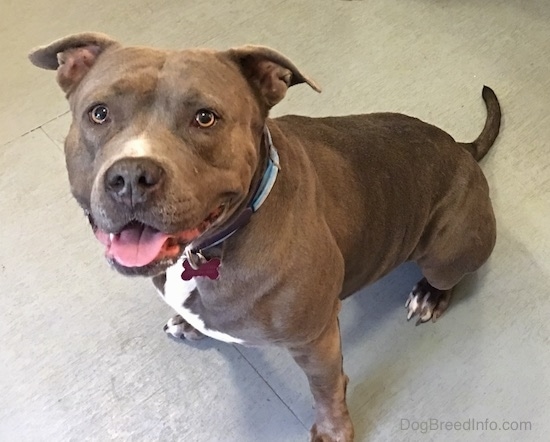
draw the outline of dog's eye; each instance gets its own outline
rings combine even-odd
[[[195,114],[194,123],[197,126],[201,128],[207,128],[211,127],[215,124],[217,120],[217,116],[211,111],[207,109],[201,109]]]
[[[91,121],[96,124],[101,124],[105,123],[108,119],[109,115],[109,111],[107,107],[107,106],[101,104],[93,107],[89,112],[89,116]]]

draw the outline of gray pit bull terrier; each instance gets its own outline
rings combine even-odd
[[[411,117],[390,112],[332,118],[285,117],[268,119],[269,109],[282,100],[289,87],[304,82],[318,92],[320,88],[283,55],[267,47],[247,46],[221,51],[198,49],[174,51],[124,46],[104,34],[86,33],[69,36],[33,51],[29,59],[40,68],[57,70],[57,80],[69,100],[73,120],[65,145],[66,162],[72,193],[85,212],[110,264],[122,274],[152,277],[159,292],[178,314],[165,325],[165,332],[180,338],[197,339],[206,335],[219,340],[247,345],[273,344],[286,347],[307,376],[315,402],[316,418],[310,434],[313,441],[353,441],[353,428],[345,401],[347,378],[343,371],[338,315],[342,299],[382,277],[405,261],[417,262],[424,276],[405,300],[409,319],[416,315],[420,323],[436,319],[447,309],[453,288],[465,274],[475,271],[487,260],[495,244],[496,226],[486,180],[477,162],[488,152],[499,132],[501,114],[497,98],[488,86],[482,90],[488,114],[484,129],[473,143],[460,143],[440,129]]]

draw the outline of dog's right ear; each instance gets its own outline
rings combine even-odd
[[[68,36],[55,41],[48,45],[36,48],[29,53],[29,58],[32,63],[40,68],[52,70],[57,70],[57,81],[63,91],[68,95],[73,91],[94,64],[99,56],[108,48],[119,45],[120,44],[106,35],[98,33],[82,33]]]

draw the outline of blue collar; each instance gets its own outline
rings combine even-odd
[[[185,255],[193,268],[198,267],[205,259],[201,252],[221,244],[249,222],[251,217],[261,206],[267,198],[273,187],[280,169],[279,155],[273,144],[272,138],[269,130],[266,125],[264,128],[262,143],[268,153],[266,164],[263,175],[260,181],[245,207],[239,212],[233,215],[225,226],[220,230],[194,244],[192,243],[187,246],[185,250]]]
[[[253,212],[257,211],[267,198],[273,187],[280,169],[280,162],[278,153],[273,144],[272,138],[269,130],[266,125],[264,128],[264,143],[268,150],[268,154],[267,165],[264,171],[264,173],[259,185],[255,192],[251,202],[249,205]]]

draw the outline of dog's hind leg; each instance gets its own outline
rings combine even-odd
[[[478,204],[473,210],[465,211],[470,215],[439,224],[442,226],[434,232],[419,252],[415,259],[422,271],[424,278],[413,288],[406,302],[408,320],[418,315],[416,326],[431,319],[435,322],[445,311],[449,305],[453,289],[464,276],[477,270],[489,257],[494,247],[496,238],[496,223],[489,199],[485,199],[485,205],[474,196],[472,204]]]

